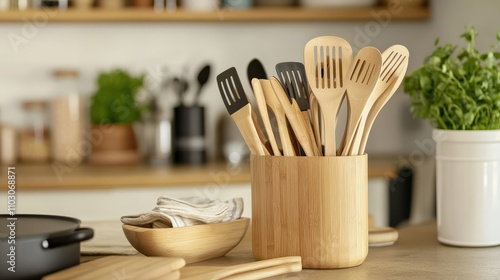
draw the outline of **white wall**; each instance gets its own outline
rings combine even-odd
[[[439,36],[442,41],[457,42],[466,25],[474,25],[480,33],[478,40],[481,47],[486,48],[494,42],[495,31],[500,29],[500,1],[494,0],[473,1],[463,0],[432,0],[432,19],[427,21],[403,22],[399,21],[319,22],[253,23],[231,23],[227,22],[207,23],[53,23],[49,22],[33,29],[32,19],[19,23],[0,23],[0,101],[2,122],[19,124],[23,120],[18,101],[29,98],[48,98],[56,93],[49,71],[58,67],[77,67],[82,73],[81,89],[84,94],[90,95],[95,86],[94,80],[98,71],[124,66],[134,72],[153,72],[159,67],[166,66],[178,73],[184,65],[188,66],[192,77],[203,62],[211,62],[214,67],[213,76],[201,100],[208,106],[208,121],[212,125],[219,113],[225,113],[215,82],[215,75],[229,67],[235,66],[246,83],[246,65],[254,56],[263,61],[268,72],[274,74],[274,64],[284,61],[301,61],[303,48],[308,40],[319,35],[334,35],[344,37],[357,49],[368,44],[383,49],[395,43],[407,45],[411,55],[410,70],[419,65],[427,54],[432,50],[434,39]],[[372,131],[367,151],[372,154],[406,154],[417,148],[413,140],[421,138],[429,138],[429,126],[413,121],[408,109],[409,99],[401,93],[395,96],[382,112]],[[24,42],[16,45],[11,42],[13,34],[27,38]],[[208,129],[209,145],[214,146],[214,129]]]

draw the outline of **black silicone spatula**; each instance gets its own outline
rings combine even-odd
[[[268,79],[268,77],[264,68],[262,64],[258,59],[254,58],[255,59],[251,60],[247,67],[247,74],[249,83],[251,84],[251,80],[254,78],[261,79]]]
[[[208,80],[210,76],[211,68],[211,66],[207,64],[201,69],[197,77],[198,87],[194,100],[194,103],[193,101],[194,106],[198,106],[199,104],[199,100],[201,93],[203,87],[204,87]]]

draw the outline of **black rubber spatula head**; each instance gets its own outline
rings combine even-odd
[[[268,77],[265,70],[263,65],[262,64],[258,59],[254,58],[255,59],[251,60],[247,67],[247,73],[248,79],[251,85],[251,81],[253,78],[262,79],[268,79]]]

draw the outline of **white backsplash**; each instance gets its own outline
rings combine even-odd
[[[285,61],[302,61],[303,47],[308,40],[318,35],[334,35],[346,38],[356,50],[366,45],[370,45],[383,49],[393,44],[405,44],[410,50],[409,71],[418,66],[432,49],[435,38],[440,36],[442,41],[457,42],[466,25],[474,25],[480,33],[478,40],[479,46],[485,48],[494,43],[494,36],[500,22],[497,12],[500,8],[500,1],[432,0],[432,18],[427,21],[389,21],[386,17],[381,21],[327,22],[237,23],[222,22],[204,23],[51,23],[49,18],[48,22],[38,22],[28,19],[22,23],[0,23],[0,89],[1,121],[18,125],[22,124],[22,114],[19,102],[25,99],[47,99],[57,94],[51,75],[53,68],[70,67],[79,69],[81,74],[81,93],[89,96],[95,88],[95,78],[99,71],[120,67],[126,68],[134,73],[147,72],[154,83],[155,72],[161,67],[166,66],[173,72],[180,73],[183,66],[188,66],[189,76],[195,79],[196,72],[205,61],[213,64],[212,76],[201,99],[207,107],[207,134],[209,147],[215,146],[215,121],[220,114],[226,113],[215,83],[215,75],[234,65],[239,72],[246,90],[250,91],[246,76],[246,67],[249,61],[255,57],[262,61],[269,74],[274,74],[274,64]],[[415,140],[430,138],[430,126],[413,120],[408,110],[409,99],[400,91],[381,112],[373,128],[367,149],[370,154],[408,154],[419,148]]]

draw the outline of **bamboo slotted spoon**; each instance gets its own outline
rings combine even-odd
[[[348,112],[347,125],[344,134],[344,147],[340,146],[341,155],[345,156],[349,155],[350,148],[352,144],[359,123],[366,106],[372,96],[373,90],[376,86],[381,69],[382,60],[381,55],[379,50],[373,47],[364,47],[359,51],[349,69],[345,84],[348,103]]]
[[[384,106],[394,94],[400,85],[405,75],[409,60],[409,52],[407,48],[401,45],[395,45],[390,47],[382,53],[383,65],[383,69],[380,75],[375,91],[380,91],[380,94],[372,106],[368,114],[364,116],[362,120],[363,122],[358,131],[362,131],[362,136],[360,141],[358,154],[363,154],[365,150],[367,140],[373,124],[378,114]]]
[[[333,36],[322,36],[313,39],[308,42],[304,49],[304,61],[307,79],[311,88],[312,93],[315,95],[322,113],[324,125],[325,156],[336,156],[336,151],[335,130],[338,111],[345,93],[345,85],[344,80],[346,71],[352,60],[352,49],[349,43],[345,40],[341,38]]]

